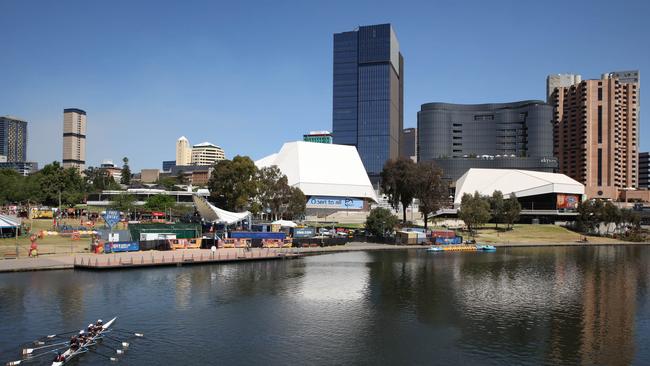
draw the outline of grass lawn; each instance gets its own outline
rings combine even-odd
[[[41,254],[63,254],[88,252],[90,247],[91,241],[90,237],[82,237],[78,240],[74,240],[69,236],[46,236],[41,239],[37,239],[38,251]],[[27,257],[31,243],[29,236],[19,236],[17,239],[13,238],[0,239],[0,259],[4,258],[6,254],[15,255],[16,251],[16,246],[18,246],[19,257]],[[24,225],[31,225],[31,233],[36,234],[41,231],[53,231],[53,219],[35,219],[33,220],[23,220]],[[79,220],[68,219],[70,220],[61,220],[60,223],[75,227],[81,226]],[[119,223],[115,229],[121,230],[125,228],[124,223]],[[103,228],[102,223],[96,228]]]
[[[480,229],[476,238],[477,242],[496,243],[512,243],[535,244],[572,243],[580,240],[584,236],[580,234],[559,226],[553,225],[544,225],[516,224],[513,230],[506,231],[496,230],[493,226]],[[617,243],[622,241],[614,239],[601,237],[587,236],[589,243]],[[464,232],[462,236],[469,237],[468,233]]]

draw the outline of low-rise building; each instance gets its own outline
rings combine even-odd
[[[325,131],[311,131],[307,134],[303,135],[303,141],[308,142],[323,143],[328,144],[332,144],[332,135],[329,131],[323,130]]]
[[[220,147],[211,143],[207,142],[202,142],[204,143],[197,144],[192,147],[191,156],[191,164],[199,166],[210,166],[214,165],[217,161],[224,160],[225,156],[224,150]]]
[[[9,169],[14,170],[21,174],[21,175],[25,176],[29,175],[38,171],[38,162],[0,162],[0,169]]]
[[[140,179],[141,183],[154,183],[158,181],[159,179],[160,174],[160,170],[158,169],[142,169],[140,175],[141,173]]]

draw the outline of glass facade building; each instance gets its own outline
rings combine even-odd
[[[396,35],[390,24],[381,25],[363,26],[353,31],[334,34],[333,97],[333,143],[356,146],[365,168],[371,179],[378,177],[388,159],[396,159],[399,155],[400,135],[403,129],[403,61]]]
[[[27,122],[14,117],[6,116],[0,118],[0,156],[6,156],[6,162],[26,162],[27,140]]]
[[[517,169],[553,172],[558,164],[553,152],[553,107],[543,101],[531,100],[509,103],[466,105],[459,104],[437,103],[423,104],[418,115],[418,161],[432,161],[441,167],[445,178],[455,181],[470,168],[484,168]]]

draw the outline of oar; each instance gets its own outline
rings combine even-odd
[[[106,358],[110,360],[111,361],[117,361],[119,360],[115,357],[106,355],[102,353],[98,352],[97,351],[86,348],[86,351],[88,351],[92,353],[94,353],[101,356]]]
[[[127,348],[129,347],[129,343],[124,341],[118,340],[120,339],[114,338],[106,335],[102,335],[104,336],[102,337],[116,342],[121,343],[122,347]]]
[[[60,348],[48,351],[35,356],[32,356],[26,359],[8,362],[5,364],[8,366],[12,366],[19,365],[22,363],[27,363],[46,355],[49,355],[63,349],[68,348],[66,347],[60,347]]]
[[[131,334],[136,337],[144,337],[144,334],[127,330],[117,329],[111,329],[114,331],[130,334]]]
[[[57,334],[55,334],[44,336],[39,339],[34,341],[34,343],[40,345],[40,344],[44,344],[43,339],[47,340],[50,339],[64,335],[65,335],[78,332],[78,330],[74,330],[76,331],[70,331]]]
[[[42,349],[47,348],[53,347],[69,343],[67,342],[59,342],[61,343],[56,343],[39,347],[33,348],[26,348],[22,350],[22,354],[25,355],[31,355],[33,351]]]
[[[101,346],[103,346],[112,350],[116,352],[116,354],[124,354],[125,351],[124,350],[115,348],[102,343]]]

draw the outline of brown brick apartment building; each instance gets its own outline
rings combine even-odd
[[[639,139],[638,122],[638,83],[624,83],[614,76],[605,75],[601,80],[585,80],[572,86],[555,88],[550,97],[550,102],[554,107],[554,153],[558,160],[559,172],[567,175],[585,185],[585,192],[588,198],[602,198],[617,199],[622,188],[636,188],[638,184],[638,143]]]

